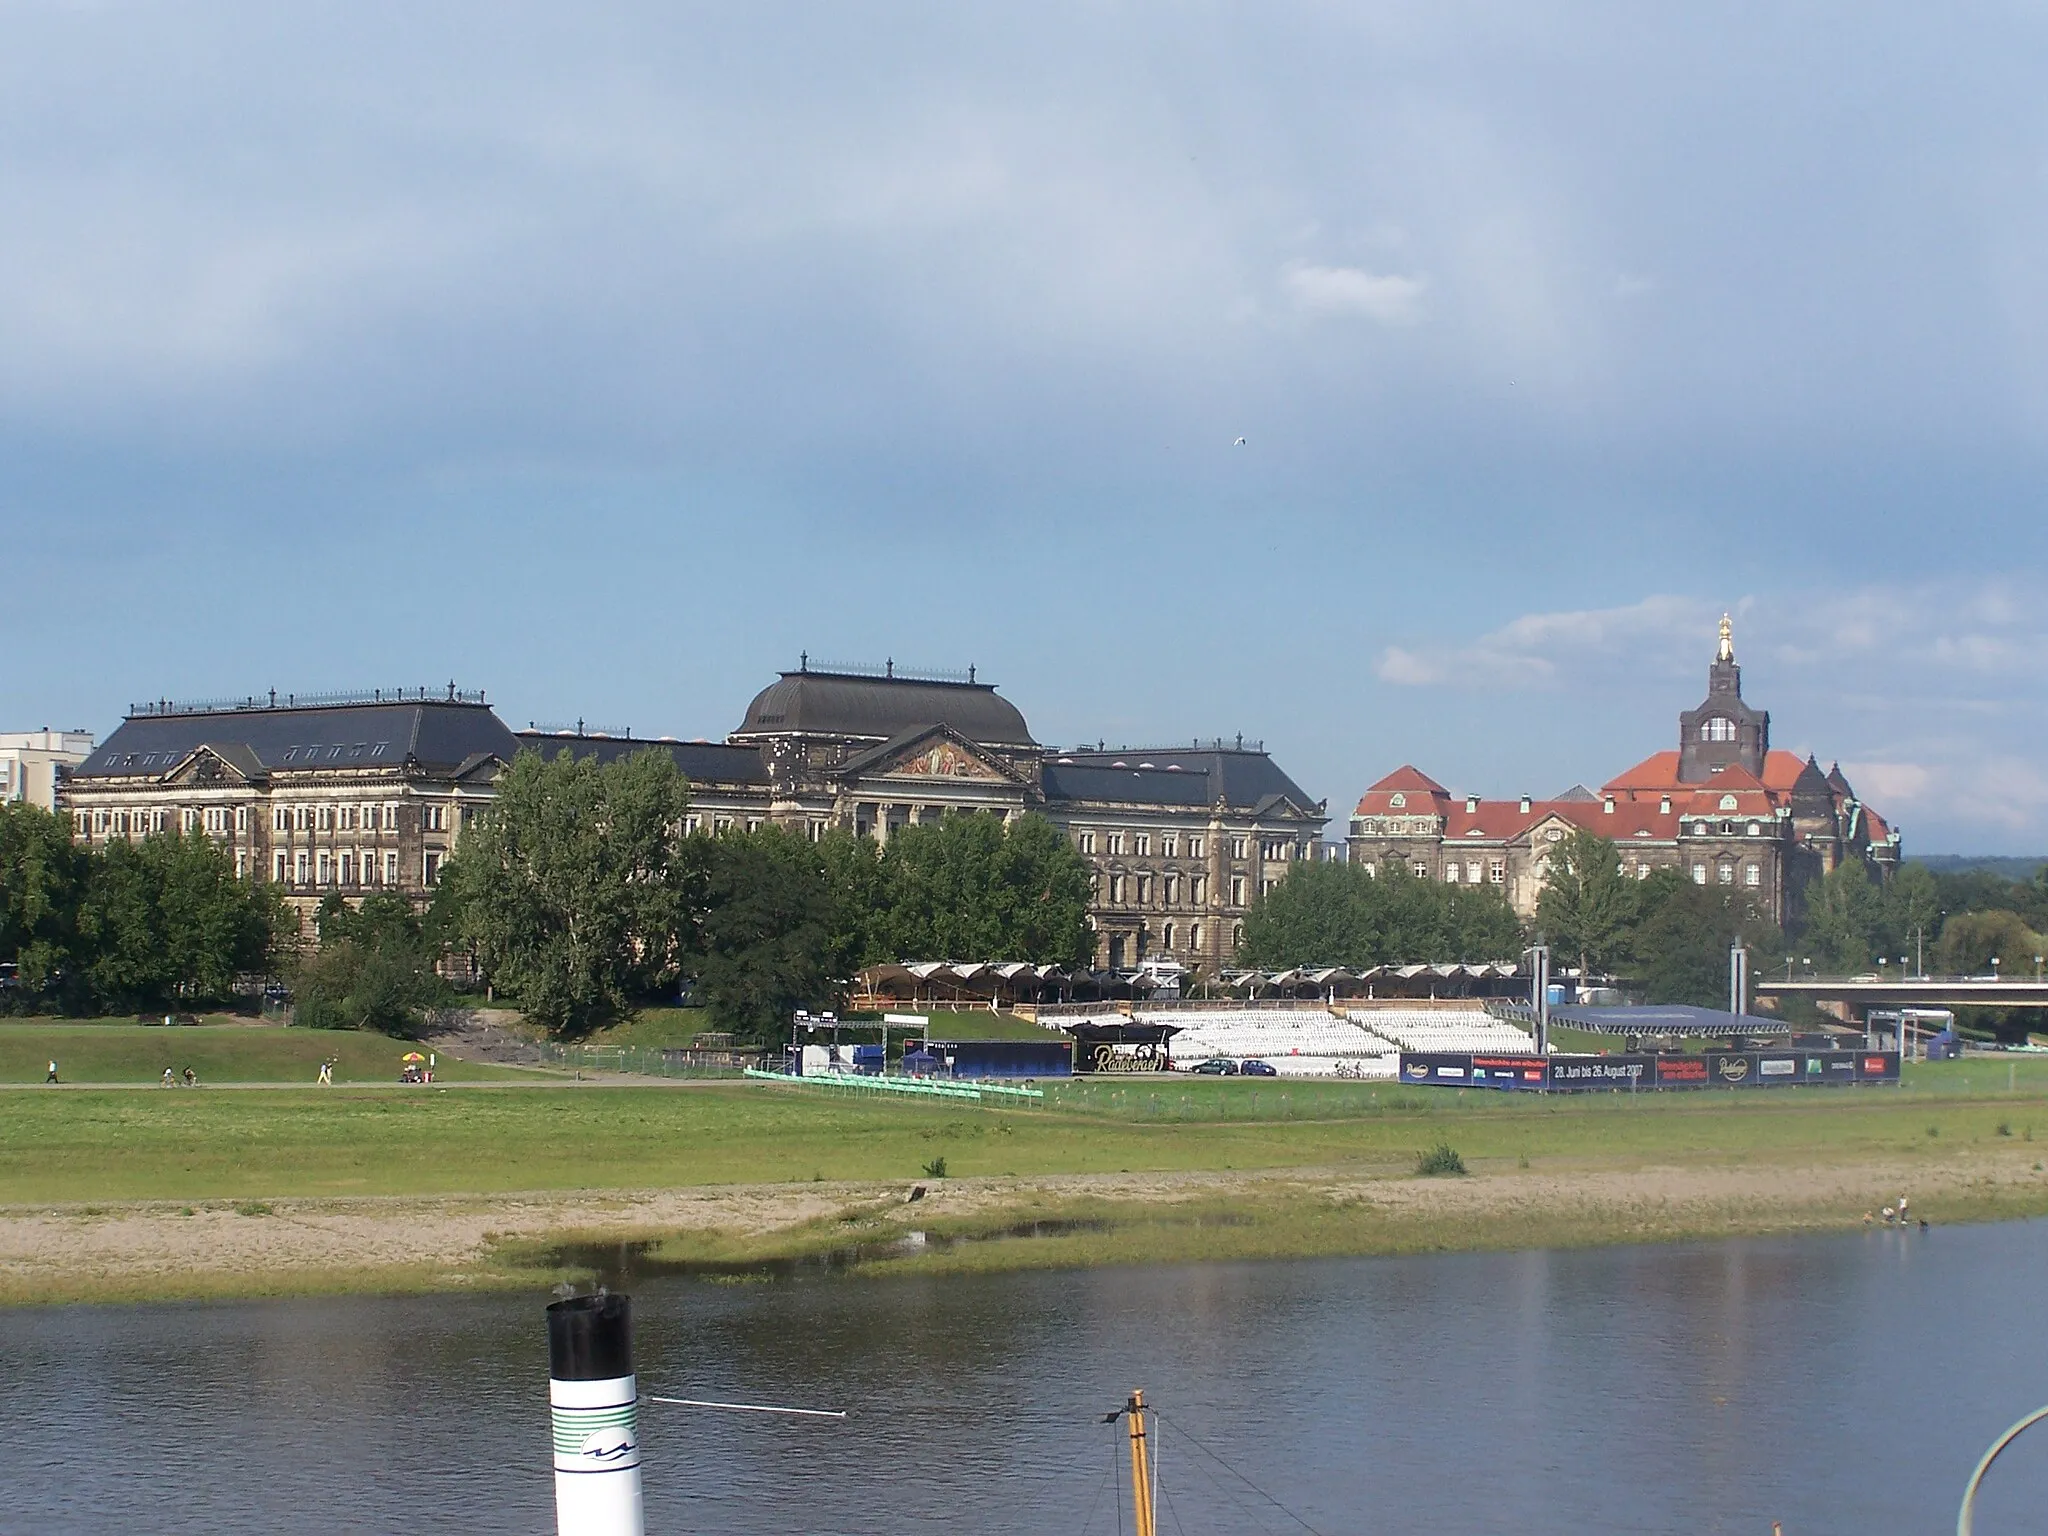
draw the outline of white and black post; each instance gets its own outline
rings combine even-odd
[[[1746,948],[1738,938],[1731,946],[1729,975],[1730,995],[1730,1013],[1740,1017],[1746,1013],[1748,998],[1748,960]]]
[[[637,1421],[637,1387],[633,1364],[630,1298],[624,1295],[602,1293],[555,1302],[547,1308],[555,1482],[559,1536],[643,1536],[644,1523]]]

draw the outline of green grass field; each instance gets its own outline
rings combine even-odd
[[[1265,1169],[1317,1166],[1410,1167],[1418,1150],[1448,1140],[1472,1163],[1595,1164],[1848,1160],[1871,1154],[1939,1157],[1976,1141],[2014,1147],[2040,1135],[2048,1156],[2048,1063],[2031,1063],[2010,1091],[2004,1074],[1970,1061],[1919,1070],[1905,1089],[1808,1088],[1716,1093],[1527,1097],[1338,1084],[1175,1082],[1163,1091],[1086,1083],[1060,1089],[1039,1109],[848,1100],[801,1087],[753,1084],[686,1088],[512,1088],[490,1093],[407,1089],[112,1092],[15,1090],[0,1102],[0,1203],[479,1193],[845,1179],[909,1180],[940,1155],[953,1176]]]
[[[384,1035],[351,1031],[300,1030],[254,1023],[211,1023],[194,1026],[142,1026],[127,1022],[70,1022],[0,1020],[0,1083],[42,1083],[50,1060],[57,1060],[60,1080],[70,1083],[154,1084],[167,1066],[179,1074],[189,1065],[204,1085],[235,1082],[312,1083],[321,1060],[337,1057],[337,1083],[395,1083],[402,1054],[416,1047]],[[435,1071],[446,1082],[531,1077],[523,1070],[441,1059]]]

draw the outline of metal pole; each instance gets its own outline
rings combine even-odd
[[[637,1424],[637,1385],[633,1367],[630,1298],[621,1294],[601,1294],[558,1301],[547,1308],[556,1500],[559,1536],[643,1536],[644,1523]]]
[[[2019,1435],[2034,1424],[2048,1418],[2048,1407],[2042,1407],[2014,1424],[1992,1444],[1974,1470],[1967,1484],[1959,1510],[1957,1525],[1958,1536],[1972,1536],[1974,1516],[1974,1503],[1980,1485],[1994,1460]]]
[[[1739,1017],[1746,1013],[1747,989],[1747,948],[1738,940],[1731,944],[1729,978],[1730,1013]]]
[[[1539,1055],[1548,1055],[1549,1000],[1549,950],[1547,945],[1537,945],[1531,949],[1533,1002],[1537,1020],[1536,1049]]]
[[[1134,1509],[1135,1536],[1155,1536],[1142,1391],[1133,1391],[1126,1405],[1130,1451]]]

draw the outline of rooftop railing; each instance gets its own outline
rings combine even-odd
[[[478,705],[486,704],[484,690],[464,691],[451,682],[443,690],[425,687],[279,694],[275,689],[261,695],[204,699],[163,699],[128,704],[128,718],[148,718],[287,709],[319,708],[381,704],[438,702]]]

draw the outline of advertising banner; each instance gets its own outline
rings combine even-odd
[[[1716,1051],[1698,1055],[1661,1055],[1641,1053],[1539,1057],[1402,1052],[1399,1079],[1412,1084],[1528,1091],[1623,1091],[1661,1089],[1744,1088],[1898,1081],[1898,1053],[1855,1051],[1771,1051]]]

